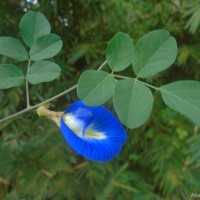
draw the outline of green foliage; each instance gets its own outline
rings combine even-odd
[[[185,81],[163,86],[159,88],[138,80],[139,77],[146,78],[154,75],[170,66],[175,60],[177,53],[177,48],[176,41],[166,30],[158,30],[145,35],[137,42],[135,49],[133,49],[133,44],[131,39],[127,34],[119,33],[114,36],[109,43],[106,50],[106,56],[109,67],[113,70],[110,76],[108,72],[90,71],[86,71],[80,78],[78,84],[78,96],[87,104],[91,106],[103,104],[112,97],[114,90],[114,96],[113,101],[116,112],[121,122],[129,128],[136,128],[144,124],[151,114],[153,103],[153,96],[149,87],[160,91],[166,104],[170,107],[190,118],[195,124],[199,125],[200,113],[199,114],[200,100],[200,82],[193,82]],[[132,78],[113,74],[113,71],[122,71],[131,63],[131,56],[133,61],[132,63],[134,71],[138,78]],[[123,78],[130,78],[129,80],[119,81],[116,85],[115,82],[114,77]],[[191,94],[187,100],[189,94]],[[94,98],[100,96],[99,98]]]
[[[141,126],[149,117],[150,116],[153,104],[153,96],[150,89],[141,83],[140,81],[131,79],[126,79],[118,82],[114,93],[114,106],[117,113],[119,117],[123,124],[127,126],[129,128],[135,128]]]
[[[52,62],[48,61],[38,61],[33,64],[28,71],[27,76],[28,81],[32,84],[37,84],[43,82],[47,82],[53,80],[59,76],[60,72],[60,67],[56,64]]]
[[[17,61],[23,61],[28,60],[27,74],[26,72],[25,78],[23,72],[15,66],[11,65],[3,65],[1,68],[1,79],[5,80],[1,84],[0,89],[6,89],[12,87],[20,86],[24,83],[23,78],[27,79],[31,84],[39,84],[37,83],[52,81],[60,75],[60,67],[56,64],[52,62],[48,61],[42,61],[45,59],[50,58],[54,56],[59,53],[63,45],[63,43],[59,36],[55,34],[50,34],[51,28],[49,23],[45,16],[39,12],[30,11],[24,15],[21,20],[19,30],[21,36],[24,41],[30,48],[29,55],[24,45],[18,40],[14,38],[8,37],[0,37],[0,54],[14,59]],[[35,61],[30,68],[31,60]]]
[[[92,200],[104,197],[109,200],[137,200],[141,199],[186,200],[191,198],[191,193],[199,192],[200,184],[200,145],[199,128],[182,115],[165,106],[158,92],[152,92],[155,100],[153,111],[148,122],[139,128],[132,130],[127,130],[128,139],[120,154],[113,161],[106,163],[97,163],[86,160],[73,153],[63,139],[55,126],[45,119],[37,117],[35,112],[30,112],[13,119],[0,123],[0,199],[5,200],[25,199],[29,200],[69,200]],[[24,12],[29,7],[33,10],[42,12],[47,17],[51,24],[53,32],[59,35],[62,39],[64,44],[62,52],[50,60],[62,66],[62,73],[57,81],[34,85],[30,86],[30,99],[32,103],[37,103],[55,95],[76,83],[81,73],[88,69],[95,69],[105,60],[105,50],[109,40],[118,32],[128,33],[134,39],[134,44],[144,35],[153,30],[166,29],[176,38],[178,45],[178,55],[177,60],[172,67],[144,81],[158,87],[179,80],[190,79],[200,80],[200,53],[199,49],[200,45],[199,37],[200,32],[197,14],[193,15],[199,6],[199,1],[193,0],[173,1],[169,0],[163,1],[154,0],[150,1],[141,0],[121,1],[109,0],[95,1],[91,0],[83,1],[52,1],[40,0],[38,5],[22,1],[6,0],[8,1],[0,1],[0,36],[10,35],[18,39],[18,23]],[[0,90],[0,112],[1,118],[10,115],[23,108],[26,102],[23,96],[25,92],[23,87],[6,90]],[[50,108],[61,111],[65,109],[70,103],[77,99],[76,93],[72,92],[50,103]],[[16,64],[14,60],[10,60],[6,57],[0,56],[0,64],[12,63],[24,70],[25,62]],[[124,76],[134,77],[133,70],[129,67],[119,73]],[[105,106],[113,110],[109,100]],[[192,24],[196,24],[195,29],[191,30]],[[109,68],[105,66],[104,70],[110,72]]]
[[[21,86],[23,84],[24,80],[24,75],[21,69],[20,70],[17,66],[10,64],[0,64],[0,89],[5,89],[13,87]]]
[[[200,144],[199,146],[200,140],[200,135],[198,134],[199,135],[195,135],[188,140],[188,143],[190,148],[188,148],[187,153],[188,154],[187,161],[187,165],[192,166],[196,167],[194,168],[199,168],[200,164]]]
[[[36,13],[32,11],[29,11],[28,13],[23,16],[20,22],[20,27],[19,31],[21,36],[23,40],[27,45],[27,46],[32,47],[32,46],[40,37],[50,33],[51,29],[51,27],[48,21],[44,15],[39,12]]]
[[[200,82],[194,81],[179,81],[172,83],[162,86],[160,90],[165,103],[171,108],[183,114],[189,118],[196,124],[200,127]]]
[[[59,53],[62,47],[62,43],[63,44],[59,36],[58,36],[54,34],[48,34],[43,36],[42,36],[36,40],[36,41],[32,46],[30,50],[30,58],[35,61],[39,61],[45,59],[50,58],[54,56]]]
[[[190,16],[190,18],[187,23],[186,25],[186,29],[187,27],[191,33],[195,33],[200,24],[200,6],[198,1],[194,2],[190,3],[192,4],[188,4],[188,10],[186,14],[184,15],[186,16]]]
[[[116,34],[109,43],[106,49],[106,59],[110,68],[114,71],[121,71],[128,67],[131,63],[133,51],[133,44],[132,40],[128,34],[122,33],[120,32]]]
[[[135,47],[134,55],[132,59],[133,61],[132,63],[135,74],[139,77],[144,78],[150,77],[167,68],[175,61],[177,53],[177,48],[176,41],[167,31],[163,30],[156,30],[158,31],[153,31],[143,36],[138,42]]]
[[[28,54],[26,49],[22,43],[18,40],[14,38],[10,37],[0,37],[0,55],[2,55],[15,59],[17,61],[23,61],[28,59]]]
[[[113,76],[108,73],[103,71],[88,70],[84,72],[83,73],[80,78],[78,83],[78,87],[77,92],[80,99],[83,99],[84,104],[85,103],[93,106],[103,104],[113,96],[114,89],[116,84],[116,81]]]

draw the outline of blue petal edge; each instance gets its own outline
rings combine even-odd
[[[123,144],[126,140],[127,137],[124,128],[114,114],[108,110],[103,106],[97,106],[93,107],[84,105],[82,101],[77,101],[72,104],[69,107],[64,113],[60,121],[60,129],[65,139],[71,148],[78,153],[89,159],[96,161],[104,162],[112,159],[115,155],[119,153]]]

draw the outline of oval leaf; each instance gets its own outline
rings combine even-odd
[[[23,16],[20,22],[20,34],[24,42],[30,47],[31,47],[34,42],[40,37],[42,36],[50,33],[51,29],[50,25],[47,19],[46,18],[42,13],[38,12],[29,11]]]
[[[16,60],[17,61],[23,61],[28,59],[28,53],[26,49],[22,43],[18,40],[14,38],[10,37],[0,37],[0,55],[3,55],[11,58]]]
[[[0,67],[0,89],[5,89],[13,87],[21,86],[23,84],[24,80],[24,75],[21,69],[20,70],[17,66],[10,64],[1,64]]]
[[[140,126],[146,122],[150,115],[152,109],[153,103],[153,96],[151,90],[140,82],[141,81],[130,79],[126,79],[118,82],[115,89],[114,94],[114,106],[117,113],[120,119],[124,125],[125,125],[129,128],[135,128]]]
[[[84,72],[83,73],[78,82],[78,87],[77,89],[78,97],[83,100],[84,103],[91,106],[95,106],[100,105],[104,103],[109,99],[112,97],[113,93],[116,83],[116,81],[112,75],[108,73],[103,71],[92,70],[88,70]]]
[[[177,46],[176,41],[167,31],[163,30],[156,30],[158,31],[153,31],[147,34],[140,39],[137,44],[136,44],[132,63],[134,71],[138,77],[146,78],[154,75],[161,71],[162,71],[169,67],[175,61],[177,54]]]
[[[184,81],[178,81],[162,86],[160,89],[162,96],[163,99],[167,106],[168,106],[172,109],[181,113],[190,119],[196,124],[200,127],[200,82],[196,81],[193,81],[188,80]]]
[[[113,71],[121,71],[128,67],[131,64],[134,46],[133,47],[133,42],[129,35],[121,32],[119,32],[112,38],[108,45],[106,49],[106,59],[109,66]]]
[[[59,53],[59,52],[61,49],[63,44],[59,36],[54,34],[47,34],[49,35],[45,35],[37,39],[37,40],[33,45],[31,48],[30,52],[30,56],[32,60],[37,61],[53,57],[54,56]]]
[[[60,72],[61,71],[59,66],[56,64],[52,62],[48,61],[39,61],[35,63],[34,63],[29,70],[27,75],[28,81],[32,84],[37,84],[43,82],[48,82],[53,80],[59,76]]]

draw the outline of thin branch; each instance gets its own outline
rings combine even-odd
[[[27,75],[28,77],[28,72],[30,67],[31,61],[31,59],[29,59],[27,68],[26,79],[26,94],[27,108],[31,107],[30,106],[30,102],[29,95],[29,89],[28,83],[28,79]]]
[[[158,90],[159,90],[159,88],[151,85],[145,82],[138,80],[139,81],[145,85],[153,89]]]
[[[36,108],[44,104],[49,102],[62,96],[72,91],[77,88],[77,84],[68,89],[62,92],[57,95],[42,102],[32,107],[32,108]]]
[[[24,109],[20,111],[9,116],[2,119],[0,119],[0,122],[2,122],[15,117],[20,115],[24,113],[34,109],[42,105],[58,98],[72,91],[77,88],[77,84],[68,89],[48,99],[44,101],[33,106],[30,106],[30,102],[28,107],[28,100],[27,103],[27,108]],[[100,67],[97,69],[100,70],[107,64],[107,61],[104,61]],[[29,94],[28,97],[27,99],[29,99]],[[26,87],[26,91],[27,93],[27,89]]]
[[[61,93],[60,93],[57,95],[44,101],[33,106],[28,107],[23,110],[20,111],[14,114],[4,118],[0,120],[0,122],[2,122],[17,116],[22,114],[26,112],[34,109],[44,104],[49,102],[62,96],[65,94],[66,94],[77,88],[77,84],[73,86],[72,87],[66,90]]]
[[[32,107],[28,107],[30,108],[25,108],[25,109],[11,115],[0,120],[0,122],[3,122],[9,119],[13,118],[26,112],[32,109]]]
[[[128,77],[124,76],[118,75],[113,74],[114,77],[126,79],[132,79],[136,80],[149,87],[156,90],[158,90],[160,89],[147,83],[137,79],[137,78]]]
[[[107,61],[104,61],[98,69],[99,70],[101,70],[107,63]]]
[[[117,78],[128,79],[134,79],[134,78],[120,75],[117,75],[113,74],[113,76]]]

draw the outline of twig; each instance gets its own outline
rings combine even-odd
[[[159,90],[159,88],[151,85],[145,82],[138,80],[139,81],[145,85],[153,89],[158,90]]]
[[[138,78],[134,78],[125,76],[117,75],[113,74],[114,77],[126,79],[132,79],[136,80],[149,87],[156,90],[158,90],[160,89],[147,83],[137,79]]]
[[[66,94],[77,88],[77,84],[75,85],[59,94],[54,96],[55,97],[52,97],[44,101],[33,106],[28,107],[23,110],[20,111],[14,114],[4,118],[0,120],[0,122],[2,122],[17,116],[21,114],[34,109],[44,104],[49,102],[62,96],[65,94]]]
[[[9,116],[2,119],[0,119],[0,122],[3,122],[9,119],[13,118],[26,112],[34,109],[44,104],[49,102],[62,96],[72,91],[77,88],[77,84],[68,89],[48,99],[44,101],[33,106],[30,106],[30,102],[28,107],[20,111]],[[100,70],[107,64],[107,61],[104,61],[100,67],[97,69]]]
[[[107,61],[105,61],[100,65],[101,66],[97,69],[100,70],[107,64]]]
[[[134,78],[130,77],[119,75],[113,74],[113,76],[117,78],[128,79],[132,79]]]

